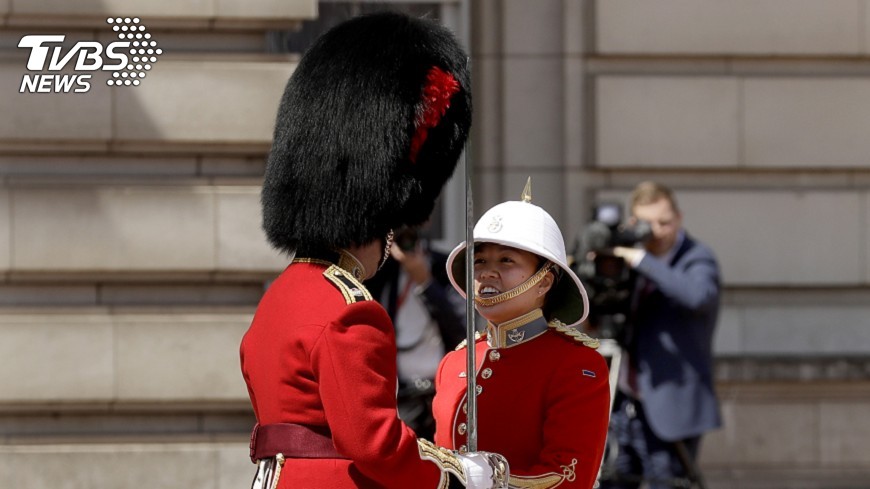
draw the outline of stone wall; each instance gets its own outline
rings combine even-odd
[[[0,1],[0,158],[0,479],[0,487],[124,488],[129,487],[224,489],[249,485],[254,467],[248,459],[247,438],[254,421],[238,366],[238,345],[265,285],[288,261],[268,247],[260,229],[259,190],[279,99],[299,53],[276,52],[270,44],[270,30],[294,30],[317,15],[316,1],[198,1],[194,2],[34,1]],[[64,34],[66,50],[77,40],[112,41],[107,17],[138,17],[164,51],[138,87],[107,86],[108,74],[95,73],[88,93],[18,93],[29,52],[15,47],[26,34]]]

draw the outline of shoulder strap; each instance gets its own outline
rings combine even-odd
[[[357,302],[372,300],[372,297],[366,287],[347,272],[341,268],[335,265],[330,265],[323,273],[324,277],[335,285],[341,292],[345,299],[347,304],[351,304]]]

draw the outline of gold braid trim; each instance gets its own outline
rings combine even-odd
[[[558,487],[563,481],[573,482],[576,478],[575,467],[578,459],[574,458],[570,464],[561,466],[562,471],[561,475],[552,472],[538,476],[510,476],[509,487],[513,489],[550,489]]]
[[[595,349],[599,348],[600,344],[599,340],[591,337],[588,335],[577,330],[573,327],[569,327],[557,319],[554,319],[549,322],[548,326],[572,338],[576,341],[581,343],[585,346]]]
[[[527,280],[515,288],[492,297],[482,298],[475,296],[474,300],[477,305],[488,307],[514,298],[529,290],[540,282],[544,277],[554,266],[552,262],[547,262],[542,268]]]
[[[432,443],[424,439],[418,439],[418,448],[421,459],[431,461],[435,463],[441,471],[441,478],[439,482],[438,489],[447,489],[449,482],[449,477],[446,472],[450,472],[457,476],[462,484],[466,485],[466,475],[459,460],[454,453],[447,449],[436,446]]]
[[[510,478],[509,487],[513,489],[549,489],[557,487],[563,482],[564,478],[555,474],[550,475],[545,475],[534,477],[511,476]]]
[[[319,259],[313,258],[301,257],[303,258],[294,258],[291,263],[299,263],[316,264],[323,265],[327,267],[333,264],[326,260]]]
[[[539,318],[543,317],[543,312],[539,307],[529,312],[518,317],[497,325],[493,325],[498,330],[504,330],[511,329],[518,326],[523,326]]]
[[[357,280],[363,280],[367,275],[364,265],[353,255],[344,249],[339,249],[339,259],[336,265],[348,272]]]
[[[323,273],[324,277],[335,285],[341,292],[347,304],[351,304],[355,302],[373,300],[371,295],[365,286],[357,280],[347,271],[335,265],[330,265]]]

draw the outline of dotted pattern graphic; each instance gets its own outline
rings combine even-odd
[[[116,32],[120,40],[130,42],[129,63],[124,69],[113,72],[113,77],[105,82],[110,86],[138,86],[163,52],[158,46],[157,42],[140,22],[140,18],[125,18],[118,17],[107,19],[107,23],[112,26],[112,30]]]

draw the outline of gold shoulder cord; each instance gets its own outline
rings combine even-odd
[[[557,319],[554,319],[549,322],[548,326],[572,338],[576,341],[581,343],[585,346],[595,349],[599,348],[600,344],[600,341],[586,334],[579,331],[572,327],[569,327]]]
[[[447,471],[457,476],[464,486],[466,483],[466,477],[463,469],[458,459],[451,451],[444,448],[435,446],[434,444],[424,439],[417,439],[418,447],[421,459],[431,461],[435,463],[441,471],[441,477],[439,482],[438,489],[447,489],[449,485],[449,477]]]
[[[537,476],[511,476],[509,486],[513,489],[550,489],[558,487],[563,481],[573,482],[576,478],[575,467],[577,463],[576,457],[569,465],[562,465],[562,474],[560,475],[553,472],[548,473]]]

